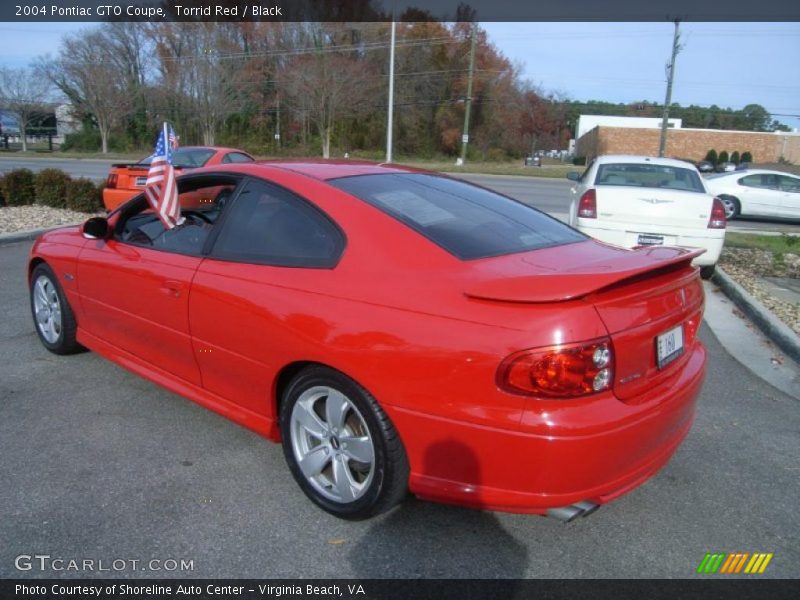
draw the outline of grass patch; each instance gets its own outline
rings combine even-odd
[[[727,232],[725,238],[725,245],[730,247],[739,248],[746,248],[766,250],[781,256],[786,253],[800,254],[800,235],[795,235],[783,233],[779,235],[763,235],[733,232]]]

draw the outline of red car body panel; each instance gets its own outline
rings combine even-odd
[[[533,513],[583,500],[604,503],[642,483],[668,460],[690,428],[704,374],[705,350],[696,335],[705,302],[697,270],[689,265],[696,252],[666,248],[632,251],[590,241],[498,257],[462,261],[376,208],[328,184],[326,178],[408,170],[370,164],[307,161],[229,165],[192,172],[238,173],[266,179],[311,201],[337,223],[347,238],[346,247],[335,269],[310,269],[267,266],[166,253],[113,241],[85,240],[77,227],[44,234],[32,248],[32,262],[44,260],[54,269],[77,316],[79,342],[142,376],[277,441],[278,388],[282,374],[301,363],[320,363],[341,371],[370,391],[395,424],[410,460],[410,490],[421,497],[491,509]],[[502,360],[521,350],[610,337],[617,361],[613,389],[576,399],[542,399],[500,390],[495,377]],[[655,366],[655,336],[679,324],[684,326],[685,354],[661,370]]]

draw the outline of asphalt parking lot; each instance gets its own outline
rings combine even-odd
[[[775,558],[761,577],[800,578],[800,402],[770,387],[732,359],[704,325],[700,335],[709,350],[709,368],[694,429],[671,462],[652,481],[584,519],[568,524],[540,517],[482,512],[410,500],[393,512],[370,521],[353,523],[337,520],[313,506],[298,489],[285,466],[280,447],[180,397],[167,392],[90,353],[67,357],[51,355],[39,344],[29,312],[25,277],[28,242],[0,246],[0,301],[5,318],[0,321],[0,544],[0,577],[106,576],[135,577],[316,577],[321,578],[434,577],[449,578],[692,577],[706,552],[772,552]],[[16,557],[36,554],[69,560],[126,561],[126,569],[109,573],[41,570],[35,561],[28,572],[15,569]],[[141,566],[151,561],[192,561],[192,570],[165,571]]]

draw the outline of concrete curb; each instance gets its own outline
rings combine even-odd
[[[736,306],[758,326],[760,330],[784,352],[796,362],[800,362],[800,337],[790,328],[779,319],[760,302],[735,281],[717,265],[712,281],[731,299]]]
[[[43,233],[50,230],[60,228],[65,226],[56,226],[58,227],[53,227],[2,234],[0,234],[0,246],[20,242],[33,240]]]

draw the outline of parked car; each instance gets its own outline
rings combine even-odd
[[[737,167],[736,163],[732,162],[724,162],[717,164],[714,170],[719,173],[736,171]]]
[[[134,164],[121,163],[112,165],[103,193],[104,206],[110,211],[140,193],[144,188],[152,156],[149,156]],[[247,162],[251,162],[255,159],[248,153],[242,150],[232,148],[187,146],[176,149],[173,155],[173,165],[177,172],[212,165]],[[208,198],[195,198],[195,203],[204,203],[213,202],[214,197]]]
[[[704,173],[713,173],[715,170],[715,166],[713,162],[707,161],[701,161],[695,164],[699,172]]]
[[[707,188],[719,197],[725,208],[726,218],[733,219],[742,216],[772,217],[794,219],[800,219],[800,177],[779,171],[753,169],[715,175],[706,179]]]
[[[691,428],[705,367],[705,350],[697,336],[704,304],[703,287],[691,262],[700,251],[665,247],[625,249],[597,242],[544,213],[481,187],[432,173],[360,162],[276,162],[210,166],[179,177],[180,199],[209,187],[229,190],[227,201],[184,210],[185,224],[166,231],[141,194],[110,215],[43,234],[32,248],[29,265],[31,307],[38,336],[46,349],[61,355],[88,348],[138,374],[281,443],[290,469],[302,490],[316,504],[340,518],[363,518],[389,509],[410,491],[420,497],[487,509],[544,514],[567,520],[586,514],[643,483],[667,462]]]
[[[649,245],[687,246],[705,249],[705,253],[694,259],[694,265],[701,267],[701,275],[706,279],[712,275],[723,246],[726,224],[723,204],[706,190],[703,180],[695,167],[679,160],[639,156],[608,155],[599,157],[589,165],[582,176],[572,171],[567,177],[576,182],[572,189],[573,197],[570,209],[570,224],[588,235],[605,242],[628,248]]]

